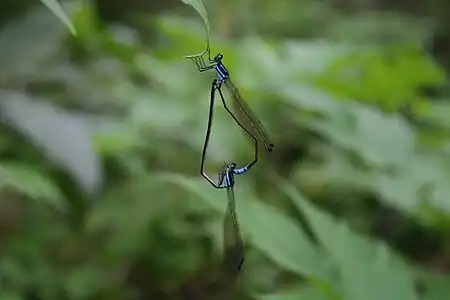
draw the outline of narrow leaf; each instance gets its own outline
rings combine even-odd
[[[64,12],[60,4],[55,0],[40,0],[43,4],[49,8],[69,29],[72,35],[76,36],[76,32],[75,28],[70,20]]]
[[[207,43],[205,51],[209,49],[210,29],[209,21],[208,20],[208,16],[204,5],[202,1],[203,0],[180,0],[186,4],[191,5],[198,13],[201,16],[203,20],[206,32],[206,39]]]
[[[25,165],[20,164],[0,163],[0,191],[4,189],[10,189],[33,199],[38,199],[48,201],[53,207],[62,208],[64,204],[63,197],[58,187],[54,184],[52,180],[41,173],[38,169]]]

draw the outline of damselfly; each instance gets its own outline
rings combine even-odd
[[[236,169],[236,163],[225,164],[222,170],[219,174],[219,179],[218,184],[214,187],[228,190],[227,191],[227,208],[224,223],[224,248],[225,246],[223,266],[234,278],[242,267],[244,260],[244,248],[236,213],[234,189],[235,182],[234,175],[242,174],[248,171],[256,161],[254,161],[241,169]]]
[[[210,103],[207,130],[204,144],[202,152],[201,164],[200,171],[201,175],[216,188],[222,188],[220,183],[215,183],[207,174],[204,167],[205,166],[206,154],[208,147],[212,128],[212,124],[214,113],[214,102],[217,83],[217,79],[214,79],[212,83],[211,90],[211,99]],[[259,153],[259,144],[258,140],[247,128],[243,126],[237,118],[232,114],[227,105],[223,97],[222,98],[222,102],[225,108],[230,114],[236,122],[252,139],[254,143],[254,158],[252,162],[246,166],[240,169],[233,169],[234,174],[239,174],[244,173],[250,168],[258,161]],[[229,178],[234,180],[234,176],[228,176],[223,175],[225,179]],[[234,186],[234,181],[229,183]],[[219,89],[219,95],[221,92]]]
[[[196,65],[199,71],[202,72],[212,69],[216,69],[217,77],[213,82],[211,93],[210,107],[214,101],[215,91],[218,91],[224,106],[227,111],[239,125],[241,127],[264,145],[265,149],[269,152],[273,152],[274,145],[270,140],[268,134],[260,121],[241,95],[239,91],[232,81],[229,72],[223,63],[223,55],[220,53],[216,55],[212,60],[210,57],[210,51],[208,46],[205,51],[199,54],[185,57],[192,60]],[[234,106],[238,108],[241,113],[246,119],[239,122],[237,118],[227,106],[222,90],[222,86],[225,86],[233,101]],[[208,56],[208,65],[205,61],[203,57],[207,52]],[[249,123],[251,128],[245,128],[241,123]],[[213,111],[210,108],[210,114],[209,118],[211,121]],[[212,125],[210,121],[208,124],[208,130],[210,131]]]

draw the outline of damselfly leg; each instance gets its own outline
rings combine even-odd
[[[253,141],[254,145],[254,160],[248,166],[252,166],[258,161],[259,151],[258,152],[259,144],[258,139],[243,125],[233,113],[229,108],[222,93],[220,85],[217,89],[221,98],[223,105],[225,109],[231,116],[240,127],[250,136]]]
[[[194,55],[185,56],[185,58],[192,60],[195,64],[200,72],[203,72],[212,69],[214,69],[217,64],[214,60],[211,59],[209,45],[208,45],[206,49],[202,52],[198,54]],[[204,57],[207,53],[207,60],[206,62]]]
[[[211,60],[209,45],[209,43],[204,52],[196,55],[186,56],[196,64],[198,70],[201,72],[212,69],[215,69],[217,74],[217,88],[221,94],[222,99],[224,99],[221,88],[224,84],[233,101],[233,107],[236,107],[238,113],[238,117],[243,122],[239,122],[239,126],[246,129],[246,132],[249,133],[265,146],[266,151],[273,152],[274,144],[270,139],[260,120],[242,97],[239,91],[232,81],[229,72],[223,63],[223,56],[220,52]],[[235,121],[239,120],[232,114]],[[207,63],[204,58],[207,53]]]
[[[212,81],[211,89],[208,120],[207,127],[207,129],[205,139],[202,152],[200,174],[211,184],[216,188],[220,188],[220,182],[218,183],[214,182],[207,174],[204,169],[205,162],[206,158],[207,150],[209,143],[212,127],[213,118],[214,112],[215,90],[216,86],[216,80]]]
[[[219,182],[217,183],[212,179],[208,175],[205,170],[205,164],[207,151],[209,144],[212,128],[213,119],[214,115],[214,110],[215,98],[216,90],[218,90],[222,100],[224,107],[227,111],[232,117],[239,126],[250,136],[253,141],[254,145],[254,157],[252,161],[247,165],[243,168],[236,170],[240,172],[235,174],[240,174],[247,171],[250,168],[258,161],[258,152],[259,144],[257,139],[250,131],[246,129],[234,115],[230,110],[227,105],[219,86],[218,87],[216,78],[212,83],[211,88],[209,111],[208,121],[205,139],[203,148],[202,152],[201,165],[200,172],[203,177],[216,188],[223,188],[220,182],[220,174],[219,177]]]

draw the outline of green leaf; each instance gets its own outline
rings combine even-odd
[[[354,101],[342,102],[337,102],[327,93],[306,86],[292,85],[282,90],[289,102],[304,110],[310,110],[319,113],[321,117],[298,118],[301,124],[321,133],[327,139],[334,144],[344,149],[354,152],[368,164],[377,167],[407,165],[414,158],[416,139],[413,129],[405,119],[399,115],[389,115]]]
[[[40,0],[43,4],[49,8],[69,29],[72,35],[76,36],[76,32],[75,28],[70,20],[64,12],[60,4],[55,0]]]
[[[432,125],[436,126],[445,130],[450,130],[450,120],[448,117],[450,114],[450,102],[448,99],[444,99],[440,101],[434,101],[430,103],[428,109],[427,113],[423,117],[424,121],[425,121]]]
[[[23,94],[6,91],[0,91],[0,120],[4,122],[16,130],[37,147],[39,148],[48,159],[57,165],[66,169],[69,174],[76,180],[84,192],[91,194],[95,193],[100,189],[102,181],[102,172],[100,164],[100,159],[94,148],[89,131],[83,121],[48,103],[29,98]]]
[[[426,42],[432,31],[432,24],[426,20],[415,17],[414,18],[404,14],[388,11],[379,12],[362,10],[362,11],[343,18],[339,18],[330,29],[329,36],[336,40],[356,44],[381,43],[385,43],[395,42],[395,44],[404,43],[414,43],[421,44]],[[358,31],[353,30],[358,27]],[[410,30],[405,30],[406,27]]]
[[[103,197],[101,202],[97,202],[92,206],[91,211],[86,223],[87,230],[93,232],[100,232],[105,228],[109,228],[113,234],[108,237],[107,242],[109,255],[118,259],[131,256],[141,249],[148,241],[148,223],[157,216],[160,211],[157,206],[157,201],[149,201],[148,195],[152,195],[156,194],[152,184],[149,184],[149,180],[145,180],[145,185],[139,180],[135,177],[132,183],[128,183],[118,184],[113,188]],[[127,198],[130,201],[122,201]]]
[[[331,64],[326,72],[315,77],[314,82],[320,87],[338,96],[376,104],[386,111],[397,111],[405,105],[412,104],[419,107],[428,101],[419,91],[422,86],[437,86],[445,83],[445,72],[431,59],[424,52],[421,46],[413,44],[395,43],[395,45],[357,49],[352,53],[338,58]],[[365,74],[362,77],[356,74]]]
[[[304,231],[289,218],[274,208],[266,205],[254,199],[250,192],[241,190],[238,186],[235,190],[237,213],[241,228],[244,233],[244,240],[250,239],[253,244],[269,257],[285,269],[302,275],[320,280],[330,285],[334,283],[334,268],[328,259],[309,239]],[[199,196],[201,201],[202,200],[213,208],[221,212],[225,212],[226,199],[226,195],[225,191],[211,188],[208,183],[201,180],[190,179],[179,175],[170,174],[166,174],[159,177],[162,180],[176,184]]]
[[[424,155],[414,155],[409,163],[399,170],[395,175],[389,174],[377,173],[373,175],[373,180],[370,184],[375,191],[381,196],[386,203],[396,208],[408,213],[418,213],[423,212],[422,204],[427,204],[450,217],[450,204],[447,200],[450,189],[448,185],[450,174],[445,167],[446,162],[440,158]]]
[[[210,27],[209,25],[208,16],[204,5],[202,1],[203,0],[180,0],[183,2],[192,6],[199,14],[202,18],[204,22],[205,27],[207,31],[208,37],[209,38]]]
[[[425,293],[424,300],[444,300],[449,298],[450,292],[450,276],[442,274],[427,273],[422,275],[425,288]]]
[[[23,194],[33,199],[42,199],[47,201],[52,205],[58,208],[62,208],[64,204],[64,198],[59,189],[50,178],[48,178],[37,169],[26,165],[6,163],[0,163],[0,191],[4,189],[10,189]]]
[[[355,102],[346,102],[339,105],[335,105],[333,110],[328,111],[324,120],[312,119],[309,122],[311,127],[319,131],[334,143],[343,148],[348,150],[352,150],[365,160],[368,164],[382,167],[383,165],[392,166],[404,165],[410,162],[414,154],[415,146],[415,136],[413,131],[405,119],[395,115],[388,115]]]
[[[333,217],[313,206],[299,193],[292,186],[282,182],[281,187],[284,192],[289,195],[297,207],[304,213],[319,241],[334,260],[339,265],[343,283],[343,298],[349,300],[380,300],[415,300],[419,299],[414,287],[413,277],[402,261],[391,252],[386,245],[374,242],[352,231],[345,223],[337,221]]]
[[[332,297],[327,295],[315,287],[311,286],[307,286],[296,289],[293,289],[288,291],[280,292],[275,294],[271,294],[255,296],[254,298],[260,300],[297,300],[301,299],[314,300],[329,300],[333,299]]]
[[[50,12],[45,7],[38,5],[3,24],[0,30],[0,72],[7,81],[16,79],[21,80],[40,79],[41,71],[49,67],[49,62],[53,62],[61,54],[61,50],[67,37],[67,31],[65,27],[61,25],[58,19],[52,17]]]
[[[20,300],[25,299],[23,298],[17,294],[12,292],[6,292],[0,291],[0,299],[5,300]]]
[[[102,269],[98,268],[94,265],[83,265],[70,272],[66,278],[65,289],[68,293],[70,295],[70,299],[88,299],[101,289],[104,284],[104,278],[106,278],[105,274],[102,274]]]
[[[203,0],[180,0],[186,4],[191,5],[198,13],[202,18],[204,22],[204,24],[206,31],[206,37],[207,41],[206,50],[209,49],[210,29],[209,21],[208,20],[208,16],[204,5],[202,1]]]

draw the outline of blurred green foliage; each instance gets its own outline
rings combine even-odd
[[[276,142],[276,153],[264,157],[250,174],[239,180],[236,190],[239,221],[244,232],[247,254],[243,273],[234,288],[221,269],[222,223],[227,197],[200,178],[198,170],[205,131],[211,74],[199,74],[190,62],[180,57],[203,50],[205,42],[201,21],[192,8],[178,1],[131,4],[110,2],[116,20],[112,21],[106,13],[104,2],[73,1],[51,11],[65,11],[78,35],[74,37],[44,5],[24,3],[22,15],[11,14],[0,25],[0,300],[63,299],[139,299],[380,300],[442,300],[450,297],[450,112],[446,61],[439,65],[429,47],[435,29],[444,26],[441,17],[411,15],[412,6],[387,10],[384,1],[286,1],[279,4],[269,1],[210,1],[206,3],[211,24],[211,47],[214,52],[220,50],[243,94],[260,116]],[[212,144],[208,154],[212,171],[225,160],[235,159],[240,163],[252,156],[251,147],[221,107],[217,107]],[[435,1],[444,11],[449,5]]]

